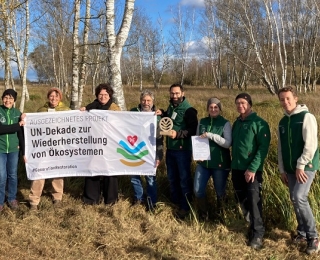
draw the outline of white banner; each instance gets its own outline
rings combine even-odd
[[[73,111],[38,113],[26,113],[26,124],[24,130],[26,149],[25,153],[27,160],[26,167],[28,179],[32,180],[72,176],[122,175],[155,175],[156,170],[155,166],[156,136],[156,117],[153,112],[134,112],[99,110],[82,111]]]

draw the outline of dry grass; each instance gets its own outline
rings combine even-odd
[[[275,155],[276,137],[276,127],[282,113],[276,97],[270,95],[262,88],[247,91],[252,95],[255,111],[269,122],[272,130],[272,143],[265,171],[264,194],[265,200],[264,204],[265,220],[267,230],[262,251],[256,251],[246,246],[246,234],[247,224],[240,216],[239,211],[233,200],[232,184],[228,182],[228,204],[223,222],[213,220],[204,224],[199,222],[192,213],[186,221],[179,221],[174,218],[172,213],[174,209],[167,198],[169,194],[164,162],[159,166],[158,173],[159,206],[154,213],[146,212],[142,206],[132,207],[130,201],[132,190],[128,177],[119,177],[120,201],[113,206],[86,206],[81,203],[81,196],[83,184],[83,178],[65,178],[65,193],[62,207],[58,209],[54,208],[49,193],[49,181],[47,181],[38,212],[29,212],[27,201],[30,184],[25,175],[25,169],[21,163],[19,171],[19,191],[20,209],[15,212],[6,207],[0,216],[0,235],[1,239],[0,252],[0,259],[165,259],[169,260],[184,259],[268,259],[273,260],[320,259],[320,255],[308,258],[303,252],[306,245],[298,246],[292,245],[290,241],[290,232],[296,228],[286,188],[280,183],[276,167]],[[190,102],[197,108],[200,118],[206,115],[205,107],[207,99],[212,96],[217,96],[222,100],[224,116],[232,122],[237,116],[234,105],[234,97],[240,92],[235,90],[219,90],[211,88],[186,88],[186,95]],[[32,100],[26,104],[26,112],[35,112],[44,102],[47,88],[33,86],[30,90]],[[125,90],[127,106],[130,108],[137,105],[139,92],[138,88],[130,88]],[[156,104],[162,108],[166,108],[169,96],[167,86],[166,89],[156,91]],[[319,119],[319,107],[317,103],[318,97],[317,95],[303,95],[302,97]],[[311,194],[314,210],[318,213],[320,191],[318,178]],[[211,182],[208,189],[209,200],[212,205],[211,214],[216,206]],[[84,94],[84,105],[93,99],[91,94]]]

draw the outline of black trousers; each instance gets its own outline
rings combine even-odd
[[[84,203],[87,204],[91,205],[95,204],[99,204],[100,201],[101,189],[102,191],[105,205],[106,204],[111,204],[115,203],[118,199],[118,177],[116,176],[96,176],[94,177],[86,177],[85,180],[83,198]],[[101,182],[102,179],[102,184]]]
[[[261,170],[256,172],[254,182],[247,183],[244,175],[245,171],[241,170],[236,170],[232,169],[232,178],[233,186],[235,191],[235,195],[237,202],[243,205],[250,213],[250,227],[253,237],[251,238],[262,238],[264,234],[265,230],[262,217],[262,198],[261,193],[262,183],[263,179]]]

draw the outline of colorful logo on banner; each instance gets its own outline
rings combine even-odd
[[[123,148],[117,148],[117,153],[121,154],[125,159],[120,159],[121,163],[127,166],[134,167],[139,166],[145,163],[145,162],[142,158],[147,155],[149,154],[148,150],[142,150],[146,145],[147,144],[143,141],[139,143],[139,144],[135,146],[136,141],[137,143],[138,137],[136,136],[127,136],[127,140],[120,140],[119,145]]]

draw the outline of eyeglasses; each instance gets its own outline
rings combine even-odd
[[[245,105],[249,103],[245,101],[244,101],[242,102],[235,102],[236,106]]]
[[[108,97],[110,95],[108,94],[99,94],[98,97]]]

